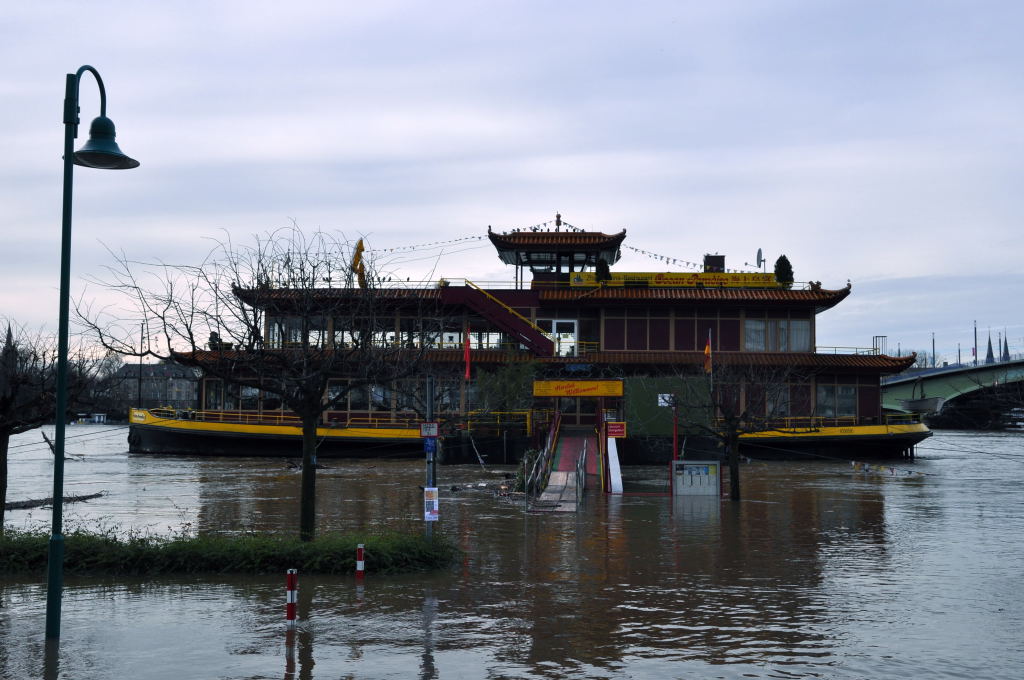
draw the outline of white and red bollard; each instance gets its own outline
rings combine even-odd
[[[358,579],[363,579],[365,575],[364,545],[364,544],[357,544],[356,555],[355,577]]]
[[[298,578],[296,569],[288,569],[286,573],[286,624],[288,630],[294,630],[296,626],[297,594],[298,588]]]

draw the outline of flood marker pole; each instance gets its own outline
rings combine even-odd
[[[296,569],[288,569],[286,575],[286,624],[288,630],[294,630],[296,626],[296,616],[297,600],[298,578]]]
[[[364,545],[365,544],[358,544],[356,551],[356,560],[355,575],[357,579],[363,579],[365,575]]]

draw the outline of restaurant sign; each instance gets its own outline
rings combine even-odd
[[[623,382],[619,380],[579,380],[577,381],[535,381],[533,385],[533,396],[538,397],[618,397],[623,395]]]

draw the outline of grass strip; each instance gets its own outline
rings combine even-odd
[[[361,536],[334,534],[324,534],[311,543],[277,535],[207,536],[166,538],[134,535],[120,536],[112,532],[78,531],[65,535],[65,574],[116,574],[125,575],[203,573],[242,573],[251,574],[280,573],[289,568],[297,568],[302,573],[345,574],[354,572],[356,545],[365,544],[366,573],[393,574],[433,570],[451,566],[458,552],[453,544],[441,535],[429,540],[421,535],[394,533]],[[30,572],[44,573],[46,568],[49,534],[7,529],[0,537],[0,573],[9,574]]]

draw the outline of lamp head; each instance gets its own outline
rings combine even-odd
[[[74,153],[74,163],[81,166],[100,169],[129,169],[138,167],[140,163],[121,152],[115,141],[115,127],[112,121],[103,115],[94,119],[90,126],[89,139],[82,148]]]

